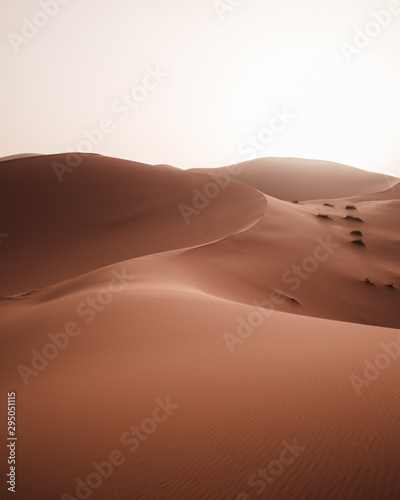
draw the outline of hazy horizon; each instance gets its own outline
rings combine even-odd
[[[65,0],[23,0],[16,5],[9,1],[2,4],[3,13],[1,17],[3,74],[1,98],[3,127],[0,157],[29,152],[47,154],[91,149],[96,153],[152,164],[165,163],[181,168],[214,167],[245,161],[253,157],[295,157],[326,160],[399,176],[400,170],[400,147],[397,142],[400,123],[400,65],[394,48],[399,42],[400,3],[395,0],[384,2],[355,0],[351,5],[342,0],[333,4],[311,0],[302,3],[253,0],[239,2],[206,0],[189,6],[181,0],[164,3],[152,0],[143,5],[122,0],[114,4],[89,0],[84,5]],[[101,135],[97,134],[100,124],[105,128]]]

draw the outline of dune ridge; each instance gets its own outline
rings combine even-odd
[[[238,164],[241,168],[241,172],[237,174],[235,178],[248,184],[268,195],[286,201],[303,201],[324,198],[331,199],[372,193],[387,189],[398,182],[398,178],[391,176],[362,170],[354,167],[326,161],[291,158],[279,158],[262,158]],[[190,169],[190,171],[216,173],[225,172],[229,167],[206,169]]]

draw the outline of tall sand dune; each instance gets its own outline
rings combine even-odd
[[[186,206],[196,210],[199,188],[203,188],[210,180],[205,174],[185,173],[178,169],[166,166],[153,166],[95,155],[81,154],[81,164],[73,169],[68,167],[66,155],[50,155],[3,162],[0,167],[0,232],[8,234],[7,245],[0,246],[0,296],[20,293],[62,281],[112,263],[141,255],[207,243],[239,231],[257,221],[264,214],[266,199],[252,188],[237,181],[232,181],[216,198],[206,213],[190,218],[190,225],[184,218]],[[53,167],[54,161],[69,168],[60,182]]]

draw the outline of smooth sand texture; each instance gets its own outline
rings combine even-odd
[[[169,166],[153,166],[94,155],[82,155],[83,162],[70,173],[63,174],[63,182],[59,182],[52,167],[54,161],[66,165],[65,155],[49,155],[40,157],[4,162],[0,169],[0,212],[2,216],[2,232],[9,234],[6,245],[0,247],[1,295],[14,294],[60,282],[109,264],[137,256],[210,242],[241,230],[263,215],[266,204],[265,197],[247,185],[234,181],[215,199],[209,210],[200,217],[192,217],[190,225],[186,224],[178,208],[181,203],[190,204],[195,195],[191,190],[203,187],[210,179],[203,174],[187,173]],[[5,271],[11,265],[19,271],[9,274]]]
[[[163,499],[394,500],[400,498],[399,457],[400,405],[398,393],[400,378],[399,295],[400,280],[399,197],[378,193],[386,180],[374,173],[376,194],[367,198],[360,185],[351,195],[345,178],[338,199],[325,199],[326,185],[314,182],[312,201],[294,204],[273,197],[235,179],[185,224],[178,205],[192,203],[194,188],[202,191],[211,178],[206,174],[160,166],[156,167],[85,154],[83,163],[60,184],[51,168],[51,157],[31,158],[1,164],[1,231],[10,235],[1,242],[1,393],[16,391],[18,408],[18,488],[14,498],[30,500],[72,498],[115,499]],[[109,477],[96,484],[92,462],[110,461],[110,454],[118,449],[120,461]],[[32,369],[32,349],[52,355],[32,372],[21,377],[21,365]],[[51,351],[46,346],[73,321],[75,336],[59,335],[64,347]],[[153,427],[155,407],[169,398],[173,406]],[[99,486],[76,495],[77,477]],[[351,230],[362,230],[365,247],[351,243]],[[294,280],[293,265],[308,269],[308,277]],[[142,426],[141,444],[132,437],[130,426]],[[343,219],[348,215],[364,219],[363,223]],[[295,198],[304,199],[301,185]],[[269,299],[276,311],[265,309]],[[370,187],[369,172],[362,181]],[[290,183],[285,173],[280,182]],[[375,285],[363,282],[367,276]]]

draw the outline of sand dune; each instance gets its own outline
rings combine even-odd
[[[251,188],[233,179],[203,214],[189,218],[190,224],[186,223],[179,209],[181,203],[192,207],[198,189],[210,181],[205,174],[185,173],[178,169],[166,166],[153,166],[94,155],[81,155],[83,162],[59,182],[52,167],[54,161],[66,164],[65,155],[50,155],[2,163],[0,170],[0,194],[1,232],[8,234],[7,245],[0,246],[0,272],[2,276],[0,295],[10,295],[45,286],[65,280],[103,266],[141,255],[206,243],[227,236],[251,225],[263,215],[266,204],[265,198]],[[16,269],[16,273],[10,272],[9,265]]]
[[[27,158],[41,156],[45,156],[40,154],[34,153],[23,153],[21,154],[11,155],[3,157],[0,158],[0,162],[9,161]]]
[[[387,200],[400,199],[400,182],[397,182],[386,189],[382,191],[376,193],[372,193],[362,196],[355,197],[355,201],[362,201],[383,200]],[[391,183],[391,180],[388,181]],[[351,201],[351,199],[348,200]]]
[[[178,170],[168,166],[152,166],[93,155],[83,155],[83,163],[59,184],[50,164],[61,155],[4,162],[0,168],[1,230],[10,235],[1,243],[1,389],[18,393],[18,488],[15,498],[34,500],[83,498],[124,500],[139,499],[249,500],[257,498],[291,500],[397,500],[400,495],[398,459],[400,356],[399,316],[400,258],[398,185],[387,193],[384,176],[345,167],[328,166],[320,175],[314,162],[285,160],[285,167],[278,172],[274,158],[269,193],[265,168],[259,178],[264,183],[254,187],[236,175],[185,222],[180,205],[193,206],[193,197],[212,192],[209,173]],[[292,171],[296,182],[289,185],[287,174]],[[300,165],[304,165],[303,182],[299,182]],[[366,246],[350,242],[361,237]],[[101,463],[104,477],[97,474]],[[361,230],[362,237],[349,234]]]
[[[279,199],[289,201],[301,201],[325,198],[331,199],[371,193],[387,189],[397,182],[397,178],[386,175],[361,170],[353,167],[325,161],[290,158],[264,158],[241,163],[242,171],[235,178],[252,186],[266,194]],[[195,171],[221,173],[230,167],[223,167],[214,169],[191,169]]]
[[[2,382],[18,391],[20,402],[20,488],[30,499],[59,498],[64,491],[75,498],[76,478],[84,480],[93,471],[92,462],[106,460],[112,451],[120,450],[125,460],[94,494],[93,498],[157,498],[235,499],[242,491],[257,499],[254,474],[280,457],[284,441],[302,448],[293,464],[284,468],[281,475],[267,485],[263,498],[313,499],[362,498],[396,499],[400,488],[398,469],[398,446],[393,438],[398,432],[398,408],[397,388],[400,381],[400,367],[396,360],[358,395],[349,379],[352,374],[363,375],[365,357],[372,360],[382,352],[381,343],[396,342],[399,331],[275,313],[229,351],[223,333],[237,335],[238,321],[252,319],[256,308],[220,299],[177,285],[134,283],[113,298],[113,302],[89,324],[76,311],[77,305],[107,285],[113,274],[106,268],[95,287],[90,276],[80,278],[80,286],[65,296],[47,301],[38,295],[27,300],[24,307],[11,303],[7,324],[7,359],[2,355]],[[30,364],[32,347],[41,350],[48,341],[47,333],[60,331],[69,321],[76,321],[83,330],[43,371],[30,378],[26,388],[16,375],[17,363]],[[178,407],[132,454],[133,443],[121,442],[122,435],[152,415],[156,398],[168,398]]]

